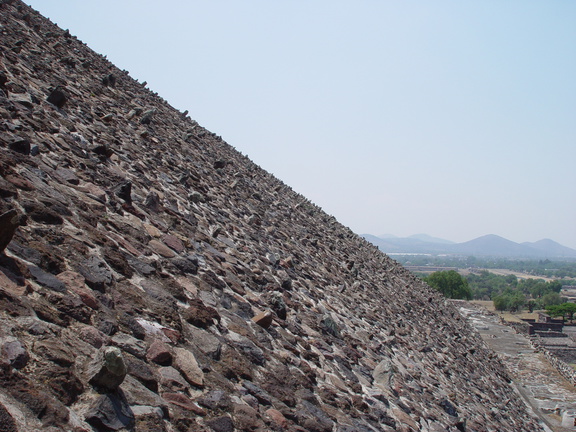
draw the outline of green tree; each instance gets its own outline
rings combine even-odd
[[[509,295],[504,294],[502,295],[498,295],[493,298],[493,302],[495,309],[499,311],[503,311],[508,309],[509,301]]]
[[[543,295],[541,299],[540,300],[541,305],[543,308],[547,308],[549,306],[558,305],[562,304],[565,300],[566,299],[562,297],[556,292],[554,292],[550,291]]]
[[[526,302],[525,296],[521,293],[517,291],[510,291],[502,294],[498,295],[493,298],[493,302],[495,309],[500,311],[507,310],[514,312],[518,312],[522,310],[522,308]]]
[[[427,284],[441,292],[445,297],[455,299],[472,299],[472,293],[469,287],[466,279],[462,277],[459,273],[453,270],[448,271],[441,271],[433,273],[424,279]]]
[[[564,304],[552,305],[546,307],[547,313],[551,316],[561,316],[565,319],[572,321],[576,312],[576,303],[562,303]]]

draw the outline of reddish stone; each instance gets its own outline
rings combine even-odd
[[[128,241],[124,238],[117,234],[113,232],[108,232],[107,235],[108,237],[116,242],[125,249],[131,254],[136,257],[142,255],[142,252],[135,247]]]
[[[17,188],[20,189],[27,191],[33,191],[35,188],[33,184],[31,182],[17,174],[10,174],[6,175],[5,180],[9,182]]]
[[[85,278],[80,274],[76,272],[70,271],[66,271],[59,274],[55,277],[65,284],[67,289],[77,294],[82,302],[87,306],[94,310],[100,309],[100,304],[99,302],[89,289],[86,288],[85,283]]]
[[[173,358],[173,354],[171,348],[166,344],[156,339],[150,346],[147,352],[146,357],[148,360],[161,365],[167,365],[171,364]]]
[[[173,235],[169,235],[162,236],[162,240],[164,243],[166,245],[178,253],[181,253],[185,251],[185,247],[180,239]]]
[[[88,193],[94,196],[98,199],[104,201],[106,200],[106,193],[103,189],[92,183],[87,182],[85,183],[81,183],[79,188],[78,189],[83,192]]]
[[[169,338],[171,343],[177,344],[180,340],[182,336],[180,332],[176,330],[168,328],[162,328],[161,331],[165,336]]]
[[[161,396],[168,402],[184,409],[191,411],[195,414],[201,416],[206,416],[206,411],[197,405],[189,398],[183,394],[179,393],[165,393]]]
[[[81,339],[96,348],[100,348],[108,343],[109,339],[106,335],[99,330],[92,326],[85,326],[79,330],[79,335]]]
[[[176,255],[173,250],[168,247],[164,244],[156,240],[149,240],[151,241],[147,244],[153,251],[166,258],[172,258],[176,256]]]
[[[275,423],[282,428],[286,428],[288,426],[288,422],[287,420],[281,412],[273,408],[271,408],[266,411],[266,413],[274,423]]]
[[[69,290],[75,291],[80,288],[83,288],[85,284],[85,278],[80,274],[76,272],[70,271],[65,271],[60,273],[56,276],[59,280],[63,282]]]
[[[15,282],[0,270],[0,287],[7,291],[16,296],[22,296],[32,292],[32,290],[29,285],[24,282],[20,284]]]
[[[271,312],[269,311],[265,311],[253,317],[252,320],[257,324],[264,328],[269,328],[273,321],[273,316]]]
[[[206,328],[214,324],[214,320],[220,322],[220,316],[215,309],[204,304],[201,299],[191,299],[189,302],[189,307],[183,311],[182,315],[185,320],[196,327]]]

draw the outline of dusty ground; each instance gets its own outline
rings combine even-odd
[[[507,269],[478,269],[478,271],[483,271],[485,270],[491,273],[504,276],[511,275],[515,275],[519,279],[541,279],[549,282],[557,279],[553,278],[549,278],[544,276],[536,276],[531,274],[519,272]],[[465,270],[469,273],[471,272]]]
[[[460,303],[460,311],[478,331],[488,346],[499,355],[511,373],[518,391],[524,398],[535,414],[545,423],[549,430],[556,432],[576,431],[574,420],[576,416],[576,388],[563,378],[541,353],[536,352],[532,347],[527,337],[517,333],[510,327],[502,324],[498,316],[484,310],[476,304],[468,303]]]
[[[524,319],[536,319],[538,316],[538,311],[531,313],[527,311],[518,313],[514,313],[507,311],[496,311],[492,301],[487,301],[475,300],[470,302],[473,304],[478,305],[497,315],[503,319],[507,321],[520,322]]]

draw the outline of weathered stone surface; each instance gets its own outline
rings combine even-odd
[[[205,422],[213,431],[218,432],[234,432],[235,428],[232,419],[228,416],[220,416],[209,420]]]
[[[47,339],[45,340],[41,340],[35,343],[32,349],[35,353],[43,358],[51,361],[63,367],[68,367],[74,364],[75,360],[75,354],[68,345],[62,343],[55,339]]]
[[[85,283],[92,288],[96,290],[103,291],[107,285],[111,283],[113,279],[112,273],[103,260],[95,256],[91,256],[77,267],[79,272],[85,279]]]
[[[9,143],[9,148],[13,151],[26,155],[30,154],[31,147],[30,142],[28,139],[23,138],[19,138]],[[18,101],[22,103],[22,100]]]
[[[47,99],[48,102],[54,105],[59,108],[61,108],[65,105],[67,101],[67,97],[65,92],[62,88],[58,86],[51,92]]]
[[[130,181],[126,181],[117,186],[115,193],[116,195],[127,203],[129,204],[132,203],[132,184]]]
[[[88,381],[91,385],[108,390],[116,390],[123,382],[127,372],[127,369],[120,349],[116,347],[106,347],[99,350],[98,355],[89,367],[87,373],[88,377]]]
[[[142,341],[134,337],[124,333],[116,333],[111,339],[112,344],[118,347],[123,351],[127,352],[139,358],[144,358],[146,351],[146,344]]]
[[[55,176],[60,180],[64,182],[69,183],[73,185],[78,185],[80,182],[79,178],[76,175],[72,170],[65,168],[58,168],[54,173]]]
[[[218,390],[213,390],[204,395],[197,400],[199,404],[203,406],[212,410],[216,410],[218,409],[223,410],[227,410],[231,405],[231,401],[229,397],[225,391],[216,389]]]
[[[18,432],[18,429],[15,420],[5,407],[0,403],[0,432]]]
[[[164,413],[168,413],[167,404],[165,400],[157,394],[157,391],[152,390],[135,377],[127,376],[121,387],[124,395],[127,401],[130,406],[138,405],[141,406],[148,406],[158,408]]]
[[[386,391],[390,390],[392,386],[392,380],[395,371],[391,359],[385,358],[376,366],[372,374],[376,385],[383,390]]]
[[[273,316],[271,312],[269,311],[264,311],[253,317],[252,320],[257,324],[264,328],[269,328],[273,321]]]
[[[166,245],[176,252],[180,253],[184,252],[185,248],[181,240],[177,237],[173,235],[166,235],[161,238],[165,245]]]
[[[146,357],[148,360],[158,364],[166,366],[172,363],[173,356],[173,352],[171,348],[166,344],[156,339],[150,346],[146,354]]]
[[[190,384],[198,387],[202,387],[204,383],[204,374],[199,366],[193,353],[187,349],[181,348],[175,348],[174,351],[175,355],[173,363],[175,368],[179,370]]]
[[[66,290],[65,284],[59,279],[53,275],[44,271],[40,268],[31,264],[28,268],[35,281],[41,285],[51,289],[57,292],[65,292]]]
[[[8,363],[13,367],[17,369],[20,369],[25,367],[30,359],[30,357],[25,346],[17,339],[13,337],[8,337],[4,338],[0,338],[0,349],[1,359]]]
[[[159,241],[155,240],[150,240],[149,244],[148,244],[150,248],[161,256],[165,258],[172,258],[176,256],[175,252],[163,243]]]
[[[192,412],[196,415],[202,416],[206,416],[206,411],[197,405],[189,398],[183,394],[179,393],[164,393],[163,398],[167,401],[179,407]]]
[[[139,381],[147,388],[154,392],[158,392],[158,375],[153,366],[131,355],[125,355],[125,363],[127,368],[128,374]],[[122,387],[126,390],[124,383]]]
[[[98,430],[118,430],[129,429],[133,427],[135,423],[135,419],[134,414],[131,409],[122,393],[108,393],[99,396],[92,404],[85,417],[87,422]]]
[[[233,410],[234,414],[234,425],[238,430],[263,431],[267,430],[266,426],[263,420],[261,420],[259,414],[257,410],[247,405],[243,404],[234,404]]]
[[[102,347],[104,345],[108,344],[109,340],[108,336],[99,330],[92,326],[83,326],[79,331],[79,336],[81,339],[97,349]]]
[[[181,391],[185,391],[189,389],[189,385],[184,378],[180,372],[172,367],[169,366],[165,367],[160,367],[158,371],[160,378],[160,384],[163,390],[171,392]]]
[[[189,323],[201,328],[205,328],[211,325],[220,320],[220,316],[217,311],[213,308],[204,304],[201,299],[194,299],[189,301],[189,306],[183,313],[183,318]]]
[[[288,421],[281,412],[273,408],[269,408],[271,409],[266,410],[266,413],[270,418],[274,424],[275,424],[282,429],[286,429],[288,425]]]
[[[0,254],[6,248],[12,239],[15,233],[17,228],[22,224],[22,219],[20,214],[14,209],[12,209],[6,212],[5,212],[0,215]]]
[[[39,375],[43,381],[46,383],[52,394],[56,396],[62,403],[68,406],[76,402],[79,396],[83,392],[85,388],[81,381],[70,367],[51,366],[41,370]]]

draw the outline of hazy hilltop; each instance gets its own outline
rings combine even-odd
[[[552,240],[546,239],[535,242],[516,243],[497,235],[487,235],[462,243],[456,243],[422,234],[405,238],[393,237],[378,237],[368,234],[361,235],[385,253],[420,253],[465,255],[541,259],[576,259],[576,250],[563,246]]]
[[[461,316],[443,298],[373,246],[195,122],[76,39],[18,1],[0,2],[0,119],[0,428],[9,431],[133,431],[137,432],[232,431],[348,432],[391,431],[537,431],[541,428],[511,387],[508,373]]]

